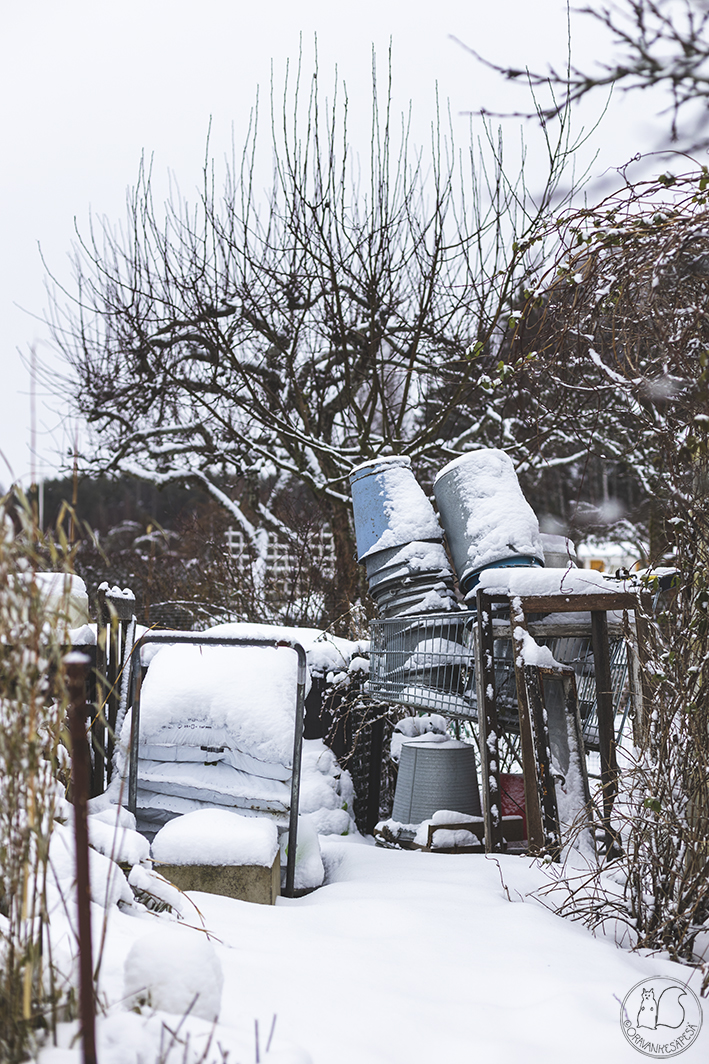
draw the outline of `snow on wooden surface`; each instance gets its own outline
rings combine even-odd
[[[516,597],[561,595],[568,596],[599,594],[616,594],[625,590],[623,582],[605,578],[602,573],[591,569],[563,568],[512,567],[488,569],[480,573],[479,588],[487,594]]]

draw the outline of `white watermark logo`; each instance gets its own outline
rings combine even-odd
[[[702,1012],[699,1000],[689,988],[680,982],[660,976],[643,980],[632,988],[622,1002],[620,1022],[625,1038],[637,1050],[647,1056],[660,1059],[676,1056],[688,1049],[697,1040],[702,1022]]]

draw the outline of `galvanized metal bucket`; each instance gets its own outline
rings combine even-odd
[[[477,777],[474,746],[450,738],[443,742],[433,742],[418,738],[404,743],[402,747],[392,817],[395,821],[405,824],[419,824],[440,809],[476,816],[482,815]]]
[[[410,459],[406,456],[383,457],[358,467],[350,475],[358,556],[360,563],[368,555],[402,546],[413,541],[442,541],[443,533],[432,505],[412,472]]]
[[[442,545],[443,533],[431,503],[417,482],[410,467],[410,459],[403,457],[386,458],[358,467],[350,476],[359,560],[366,565],[370,591],[383,616],[393,617],[419,613],[447,611],[455,608],[454,575]]]
[[[537,519],[521,491],[511,459],[504,452],[494,449],[481,449],[460,457],[440,471],[434,483],[434,493],[461,589],[465,596],[472,591],[482,570],[493,567],[524,566],[544,566],[544,554]]]

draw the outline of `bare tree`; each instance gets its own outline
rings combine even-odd
[[[695,148],[707,145],[707,113],[709,106],[709,4],[706,0],[620,0],[620,2],[577,9],[577,13],[591,17],[608,29],[615,52],[610,62],[597,62],[594,67],[579,67],[568,61],[565,67],[551,66],[544,72],[495,64],[464,45],[478,61],[510,80],[516,80],[533,89],[552,87],[557,95],[549,106],[533,110],[530,114],[548,118],[561,113],[596,90],[616,88],[624,92],[659,86],[668,92],[670,99],[665,114],[669,114],[672,141],[680,139]],[[687,118],[688,126],[681,131],[679,121]]]
[[[257,113],[240,164],[229,167],[222,195],[217,194],[213,167],[207,168],[201,198],[195,207],[175,198],[159,210],[153,200],[149,169],[142,169],[128,206],[127,227],[96,224],[79,241],[74,260],[75,290],[63,295],[55,288],[51,323],[55,342],[72,369],[65,388],[78,410],[96,430],[84,463],[93,470],[122,471],[160,482],[195,481],[223,505],[259,555],[264,529],[291,535],[278,510],[278,497],[295,482],[303,486],[331,524],[338,560],[338,581],[332,609],[343,613],[359,593],[349,509],[348,473],[361,461],[386,453],[407,453],[420,465],[456,454],[458,449],[500,441],[503,398],[490,393],[521,279],[541,257],[540,233],[551,204],[558,205],[560,175],[572,149],[564,122],[554,143],[547,132],[548,180],[538,198],[528,195],[523,168],[508,178],[502,163],[502,148],[488,127],[486,141],[457,156],[450,138],[434,127],[430,152],[412,151],[405,119],[398,137],[390,110],[390,85],[382,105],[374,76],[370,146],[362,168],[347,143],[347,95],[323,107],[316,70],[305,103],[300,69],[291,89],[287,84],[281,114],[270,100],[274,177],[269,201],[261,204],[255,190]],[[461,406],[476,415],[459,418]]]
[[[626,848],[615,878],[622,885],[613,910],[628,919],[637,946],[668,950],[674,958],[692,962],[696,937],[709,918],[709,861],[706,842],[709,819],[709,359],[709,172],[705,169],[630,186],[593,209],[571,212],[561,229],[563,252],[549,269],[541,308],[530,301],[527,308],[535,326],[526,340],[535,345],[534,371],[544,383],[546,404],[555,414],[561,449],[563,437],[584,444],[599,460],[627,463],[644,486],[651,510],[651,562],[678,568],[671,593],[660,599],[655,577],[647,580],[639,624],[644,668],[644,711],[634,726],[634,745],[617,816]],[[592,922],[610,915],[605,895],[591,894],[585,911]]]

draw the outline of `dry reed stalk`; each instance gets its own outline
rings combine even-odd
[[[68,641],[65,602],[48,603],[46,591],[34,574],[41,570],[70,573],[68,546],[60,531],[57,543],[42,537],[31,509],[19,491],[0,500],[0,1058],[10,1064],[26,1060],[37,1041],[56,1024],[59,993],[51,966],[46,889],[49,843],[57,802],[64,792],[57,778],[60,762],[59,750],[65,703],[60,665],[62,645]]]

